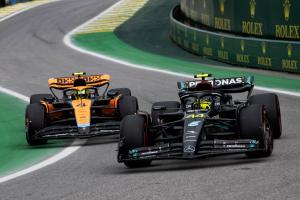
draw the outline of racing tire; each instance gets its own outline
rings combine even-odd
[[[45,113],[44,108],[41,104],[35,103],[33,104],[29,104],[26,109],[25,119],[26,129],[26,139],[28,144],[32,146],[38,145],[42,145],[47,143],[47,139],[37,139],[36,136],[36,132],[44,128],[45,126]]]
[[[260,104],[265,106],[268,114],[269,121],[271,125],[273,131],[274,139],[277,139],[281,137],[282,133],[281,113],[280,108],[279,100],[277,95],[273,93],[268,93],[266,94],[262,94],[254,95],[249,98],[249,103],[252,104]]]
[[[138,112],[138,101],[136,97],[132,96],[123,96],[120,100],[119,104],[120,116],[123,119],[125,116],[135,114]]]
[[[266,108],[262,105],[257,104],[253,104],[248,107],[242,109],[240,113],[239,123],[240,127],[241,138],[244,139],[254,139],[260,142],[260,146],[265,149],[263,150],[248,152],[246,154],[247,156],[253,158],[265,157],[269,157],[272,153],[273,149],[273,135],[268,118]]]
[[[178,111],[180,107],[180,103],[176,101],[164,101],[160,102],[155,102],[152,106],[151,112],[152,122],[153,125],[159,125],[159,114],[166,113],[176,112]],[[154,107],[157,106],[163,106],[167,108],[163,110],[155,110]]]
[[[41,103],[39,102],[45,98],[50,98],[54,97],[50,94],[33,94],[35,95],[31,95],[30,100],[30,104],[39,103]]]
[[[145,118],[143,116],[139,115],[128,115],[122,120],[120,128],[120,138],[122,138],[123,142],[122,153],[128,154],[129,150],[140,147],[143,147],[147,145],[148,136],[147,133],[147,126],[145,122]],[[146,167],[150,165],[152,161],[153,160],[132,160],[130,161],[124,161],[124,164],[129,168],[133,168]]]
[[[131,90],[128,88],[113,88],[115,89],[111,89],[107,92],[109,93],[113,93],[117,92],[119,96],[120,93],[122,96],[131,96]]]

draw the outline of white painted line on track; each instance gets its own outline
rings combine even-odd
[[[117,63],[123,65],[130,67],[139,69],[144,70],[152,71],[179,77],[188,78],[193,78],[193,75],[183,73],[179,73],[166,70],[158,69],[154,66],[139,65],[126,61],[114,58],[100,53],[96,53],[79,47],[72,43],[71,38],[73,34],[74,34],[87,25],[93,21],[104,15],[112,10],[120,4],[126,0],[120,0],[120,1],[116,3],[103,12],[91,19],[67,33],[63,39],[63,42],[68,46],[73,49],[82,53],[90,55],[99,58]],[[274,88],[270,88],[259,86],[255,86],[255,89],[258,90],[277,93],[280,94],[288,95],[293,96],[300,97],[300,92],[289,91],[281,89]]]
[[[5,182],[16,178],[22,176],[40,169],[53,164],[65,158],[73,153],[79,149],[87,140],[74,140],[69,146],[63,149],[63,150],[49,158],[43,161],[32,166],[17,172],[8,175],[3,177],[0,177],[0,183],[4,183]],[[17,98],[26,102],[29,102],[29,97],[26,96],[17,92],[11,90],[0,86],[0,92],[13,96]],[[39,4],[24,9],[7,16],[0,19],[0,22],[27,11],[32,8],[37,7],[45,4]],[[50,3],[56,2],[62,0],[55,0],[47,2],[47,4]]]
[[[2,18],[0,18],[0,22],[4,21],[17,15],[27,11],[33,8],[43,5],[59,1],[62,1],[60,0],[53,0],[51,1],[39,4],[31,5],[33,6],[28,6],[28,7],[21,10],[8,15]]]
[[[0,86],[0,92],[13,96],[23,101],[28,102],[29,102],[29,97],[28,97],[24,95],[11,90],[6,88],[4,88]]]
[[[30,173],[48,166],[53,164],[65,158],[73,153],[79,149],[86,141],[87,140],[75,140],[69,147],[65,148],[64,149],[64,150],[45,160],[39,163],[25,169],[6,176],[0,178],[0,184],[5,182],[19,177]]]
[[[3,177],[0,177],[0,183],[4,183],[5,182],[16,178],[35,171],[55,163],[60,160],[64,159],[65,158],[79,149],[87,140],[74,140],[71,144],[71,145],[63,149],[63,150],[49,158],[39,163],[27,168],[17,172],[8,175]],[[0,86],[0,92],[13,96],[17,98],[26,102],[29,102],[29,97],[25,96],[24,95],[11,90]]]

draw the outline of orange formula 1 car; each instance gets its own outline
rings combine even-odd
[[[35,94],[30,97],[30,103],[27,107],[25,116],[26,136],[28,144],[33,145],[37,145],[46,144],[48,139],[81,138],[118,134],[120,129],[120,122],[122,118],[128,115],[138,112],[138,105],[136,97],[132,96],[129,88],[119,88],[107,90],[110,84],[110,76],[106,74],[94,75],[87,75],[83,72],[78,72],[69,77],[51,78],[48,81],[50,90],[52,94]],[[60,95],[57,94],[59,91]]]

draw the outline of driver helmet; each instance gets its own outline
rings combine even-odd
[[[200,110],[204,110],[202,111],[206,110],[210,110],[211,108],[211,103],[212,105],[211,101],[205,100],[201,100],[199,104]]]
[[[89,90],[88,89],[84,89],[82,90],[76,90],[74,94],[75,99],[79,99],[88,98],[89,96]]]
[[[198,100],[198,98],[193,104],[193,109],[198,109],[202,111],[206,111],[211,109],[211,106],[212,102],[207,98],[203,99]]]

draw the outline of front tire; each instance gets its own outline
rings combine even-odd
[[[144,117],[140,115],[127,115],[122,121],[120,129],[120,137],[123,141],[123,145],[122,148],[119,148],[119,154],[128,154],[129,151],[135,148],[142,147],[146,146],[148,142],[148,138],[147,131],[146,122]],[[150,165],[152,161],[153,160],[138,160],[136,161],[132,160],[130,161],[124,161],[124,163],[127,167],[131,168],[146,167]]]
[[[249,157],[253,158],[264,157],[268,157],[272,154],[273,148],[273,135],[268,118],[266,110],[263,105],[253,104],[248,107],[242,109],[240,115],[240,126],[241,138],[244,139],[253,139],[258,140],[260,144],[264,149],[263,151],[258,151],[248,152],[245,154]]]
[[[37,139],[36,136],[36,132],[44,128],[45,126],[45,113],[44,108],[41,104],[35,103],[33,104],[29,104],[26,109],[25,119],[26,129],[26,139],[28,144],[32,146],[38,145],[42,145],[47,143],[47,140],[45,139]]]
[[[279,100],[277,95],[272,93],[268,93],[266,94],[262,94],[254,95],[249,98],[249,103],[252,104],[257,104],[264,105],[268,114],[269,121],[271,125],[271,127],[273,131],[274,139],[277,139],[281,137],[282,133],[281,113],[280,109]]]

